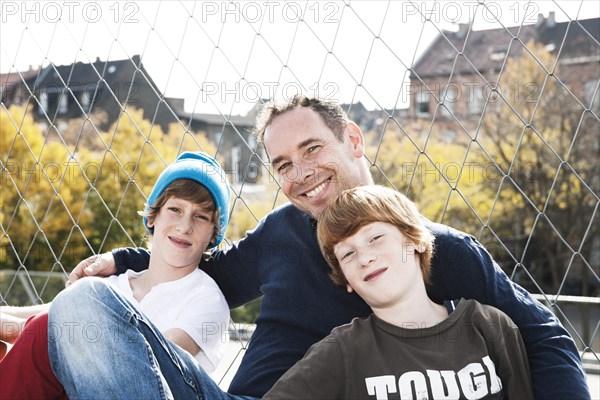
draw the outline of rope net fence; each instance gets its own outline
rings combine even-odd
[[[204,150],[217,158],[229,175],[233,197],[226,245],[243,237],[269,211],[286,201],[262,148],[250,133],[257,110],[268,98],[287,99],[299,93],[338,101],[365,134],[368,161],[376,183],[396,188],[414,200],[427,218],[466,231],[482,242],[505,272],[554,311],[574,337],[579,349],[597,364],[600,347],[598,296],[600,292],[600,238],[599,221],[600,161],[600,12],[595,1],[494,2],[490,1],[297,1],[97,2],[3,1],[0,6],[0,65],[1,81],[0,128],[1,197],[0,224],[0,304],[24,305],[49,301],[63,288],[67,274],[83,258],[124,246],[144,246],[147,236],[136,210],[141,210],[158,174],[184,150]],[[257,302],[231,313],[238,323],[250,323],[258,308]],[[249,337],[242,335],[240,353]]]

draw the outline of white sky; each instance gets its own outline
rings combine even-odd
[[[554,11],[558,22],[577,19],[597,18],[600,14],[598,0],[526,1],[499,0],[495,1],[336,1],[199,1],[195,2],[157,1],[44,1],[28,2],[3,0],[0,4],[0,72],[4,73],[47,64],[67,65],[77,61],[92,62],[98,57],[102,60],[119,60],[139,54],[148,73],[167,97],[185,97],[186,111],[243,114],[261,97],[289,96],[301,89],[308,94],[334,98],[342,102],[361,101],[367,108],[386,107],[406,107],[408,75],[406,71],[442,29],[456,31],[458,22],[474,21],[474,29],[489,29],[535,23],[538,13],[545,14]]]

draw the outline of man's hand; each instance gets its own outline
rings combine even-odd
[[[117,271],[114,258],[111,252],[107,252],[99,255],[93,255],[82,261],[76,266],[70,274],[66,285],[67,287],[81,278],[89,276],[97,276],[104,277],[113,275],[117,273]]]

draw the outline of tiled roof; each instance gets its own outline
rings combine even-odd
[[[441,76],[468,74],[472,74],[476,72],[498,71],[503,64],[507,51],[510,47],[509,56],[513,57],[521,53],[524,46],[531,40],[535,40],[545,45],[556,55],[560,49],[559,61],[584,57],[600,57],[600,47],[597,42],[600,35],[600,19],[590,19],[586,20],[555,23],[551,26],[545,23],[515,27],[465,32],[463,29],[456,32],[443,31],[416,63],[411,72],[411,79]]]
[[[41,70],[38,68],[35,69],[31,68],[26,71],[19,71],[21,72],[14,71],[4,74],[0,74],[0,84],[3,88],[6,87],[11,86],[20,82],[27,82],[36,78]]]
[[[184,118],[188,118],[197,121],[203,122],[212,125],[221,125],[228,121],[232,124],[238,126],[245,126],[243,125],[253,126],[256,119],[252,116],[228,115],[215,114],[195,113],[179,112],[177,117]]]
[[[131,77],[133,81],[133,75],[140,63],[137,55],[130,59],[113,61],[101,61],[98,59],[92,63],[86,63],[78,62],[73,64],[60,66],[52,65],[46,67],[38,79],[36,85],[41,87],[62,85],[62,82],[68,84],[70,88],[95,84],[104,79],[109,83],[124,77]]]

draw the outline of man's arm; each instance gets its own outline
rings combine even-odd
[[[199,267],[209,274],[217,283],[223,292],[231,309],[247,303],[259,297],[260,293],[257,282],[257,274],[251,271],[256,271],[256,263],[249,262],[255,257],[248,257],[248,253],[255,253],[252,249],[257,247],[250,244],[251,240],[245,238],[226,251],[215,250],[209,260],[202,260]],[[119,248],[110,252],[89,257],[78,264],[69,275],[67,287],[83,277],[94,276],[104,277],[123,273],[129,269],[139,272],[148,268],[150,253],[145,248]],[[252,287],[251,282],[257,283]]]
[[[88,276],[95,276],[104,277],[114,275],[117,273],[115,265],[115,260],[111,252],[90,256],[78,264],[69,275],[66,286],[69,286],[81,278]],[[124,272],[126,269],[120,272],[120,273]]]
[[[266,255],[261,254],[265,240],[263,236],[263,227],[268,216],[260,222],[255,230],[248,232],[246,238],[234,243],[228,250],[215,250],[209,260],[202,260],[199,267],[206,272],[213,278],[225,296],[230,308],[238,307],[260,297],[259,267],[260,259]],[[150,253],[145,248],[118,248],[109,253],[102,254],[100,259],[95,260],[93,256],[79,264],[70,275],[69,279],[71,283],[84,276],[92,275],[105,276],[124,273],[128,269],[139,271],[146,269],[149,264]]]
[[[270,215],[279,211],[275,210],[260,221],[255,229],[246,233],[246,237],[239,241],[235,242],[225,250],[215,250],[209,260],[202,260],[199,267],[213,278],[224,295],[230,309],[236,308],[260,297],[262,293],[260,288],[261,282],[261,267],[273,261],[273,256],[269,249],[269,245],[272,245],[273,239],[269,239],[268,227]]]
[[[502,310],[513,320],[518,327],[526,347],[531,371],[535,398],[544,399],[589,399],[590,395],[577,347],[568,333],[553,314],[521,287],[510,280],[479,242],[472,237],[448,227],[427,222],[427,226],[436,236],[434,256],[432,262],[432,286],[427,290],[431,298],[437,301],[462,297],[474,299]]]
[[[150,258],[150,254],[148,250],[144,248],[119,248],[112,251],[112,256],[113,256],[117,274],[121,274],[129,269],[138,272],[148,269]]]

